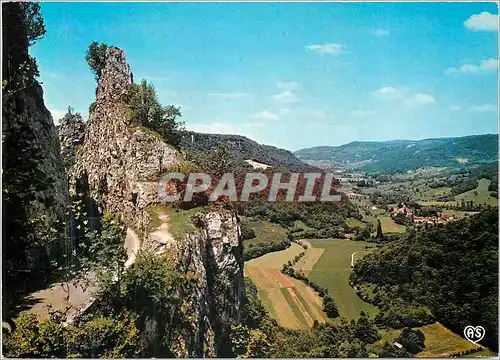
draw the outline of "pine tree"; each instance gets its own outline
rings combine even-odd
[[[383,235],[381,223],[380,219],[378,219],[377,225],[376,238],[378,239],[382,239],[384,236]]]

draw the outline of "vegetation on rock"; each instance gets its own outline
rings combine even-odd
[[[88,50],[87,50],[85,58],[88,64],[95,76],[96,81],[98,81],[105,66],[106,52],[109,46],[104,43],[100,43],[94,40],[89,46]]]
[[[153,85],[144,80],[139,84],[132,84],[130,85],[124,98],[124,102],[129,105],[132,110],[133,118],[141,125],[158,133],[167,143],[172,145],[177,148],[180,148],[181,134],[180,132],[183,128],[183,123],[179,119],[181,116],[180,108],[172,105],[164,107],[159,103],[157,94]]]

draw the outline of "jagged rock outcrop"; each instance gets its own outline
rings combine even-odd
[[[96,204],[99,210],[122,214],[126,224],[142,234],[146,231],[149,218],[144,209],[157,203],[157,185],[161,174],[170,166],[177,164],[179,160],[179,152],[161,140],[140,128],[133,118],[131,111],[121,100],[133,78],[129,66],[126,62],[123,51],[114,47],[109,47],[106,52],[105,66],[102,71],[97,86],[97,100],[90,113],[82,149],[78,154],[72,176],[78,189],[87,194]]]
[[[172,147],[138,125],[134,119],[130,110],[121,100],[132,80],[132,75],[122,50],[110,46],[106,52],[105,66],[98,81],[96,101],[92,108],[87,125],[83,147],[78,152],[72,174],[75,186],[95,203],[100,211],[108,211],[121,214],[126,225],[136,230],[143,239],[142,248],[160,252],[169,249],[173,262],[181,272],[194,274],[197,280],[195,289],[183,295],[187,304],[186,315],[188,326],[181,329],[171,349],[176,356],[219,356],[227,354],[230,322],[238,323],[242,318],[244,289],[243,272],[243,249],[240,236],[238,222],[234,213],[228,210],[214,210],[200,215],[196,229],[176,239],[168,232],[168,228],[160,227],[150,235],[151,205],[161,205],[157,195],[157,189],[161,174],[180,163],[180,154]],[[153,333],[156,325],[153,320],[148,327]]]
[[[66,171],[69,172],[75,163],[76,152],[83,144],[85,136],[85,132],[86,126],[82,116],[78,113],[73,114],[69,112],[61,119],[57,129],[58,129],[59,139],[61,147],[61,154]]]
[[[182,239],[175,239],[167,233],[160,245],[178,262],[180,272],[187,274],[194,274],[197,280],[196,287],[186,298],[187,307],[185,312],[189,315],[191,327],[183,329],[171,349],[177,357],[232,356],[228,347],[229,341],[229,327],[231,323],[236,324],[241,321],[243,312],[244,280],[243,273],[244,269],[243,250],[238,222],[234,212],[229,210],[221,209],[199,213],[199,229],[188,234]],[[158,244],[149,237],[142,246],[154,250]]]

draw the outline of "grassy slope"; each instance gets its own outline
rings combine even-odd
[[[425,347],[423,351],[417,354],[418,357],[442,357],[447,354],[454,354],[466,350],[480,347],[466,340],[460,336],[454,333],[441,324],[437,322],[436,323],[416,328],[415,329],[421,330],[425,336]],[[376,346],[382,346],[385,342],[392,343],[400,335],[401,330],[390,329],[381,331],[382,339],[377,342]],[[479,353],[474,353],[470,356],[480,356]],[[484,350],[492,354],[488,349]]]
[[[462,198],[466,201],[472,201],[476,204],[483,204],[494,206],[498,206],[498,199],[491,196],[489,190],[488,192],[488,187],[491,181],[486,179],[481,179],[478,183],[477,188],[463,193],[455,196],[455,201],[449,202],[428,201],[424,198],[416,202],[424,206],[429,206],[450,205],[455,206],[457,200],[460,204]],[[477,192],[477,195],[474,193]]]
[[[359,298],[349,283],[351,256],[354,252],[360,253],[365,251],[366,242],[343,240],[309,240],[314,247],[324,248],[325,251],[313,268],[308,278],[319,285],[326,287],[334,299],[341,315],[349,320],[359,317],[359,313],[363,311],[368,314],[374,314],[379,310],[372,305],[365,302]]]
[[[267,310],[270,312],[271,316],[277,319],[280,325],[288,328],[299,329],[306,329],[312,327],[312,321],[316,319],[321,322],[326,321],[326,316],[321,310],[321,300],[315,292],[312,296],[306,289],[307,287],[303,282],[291,278],[279,272],[283,264],[294,258],[299,253],[305,251],[300,245],[293,243],[288,249],[263,255],[261,257],[250,260],[245,263],[245,275],[250,276],[256,285],[259,291],[259,296]],[[308,249],[307,251],[314,251],[318,249]],[[256,268],[260,269],[255,272]]]
[[[254,246],[258,246],[258,244],[262,242],[266,242],[281,243],[285,239],[286,235],[286,229],[276,224],[271,223],[267,221],[248,218],[243,218],[242,221],[245,221],[249,227],[253,228],[255,232],[255,238],[247,240],[243,242],[245,248],[248,248],[251,243]]]
[[[257,258],[250,260],[245,263],[245,267],[250,266],[263,268],[276,269],[281,269],[283,265],[290,260],[293,260],[295,256],[304,250],[301,246],[295,243],[291,243],[291,246],[285,250],[269,253]]]
[[[486,179],[481,179],[478,183],[477,188],[455,196],[455,200],[460,202],[462,198],[466,201],[474,201],[474,203],[496,205],[498,200],[490,196],[490,192],[488,191],[488,187],[491,181]],[[476,196],[475,191],[477,194]]]
[[[386,215],[381,215],[383,216],[379,216],[381,223],[383,233],[405,232],[405,226],[400,225],[396,223],[392,220],[390,216]]]

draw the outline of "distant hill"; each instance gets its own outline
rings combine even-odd
[[[303,149],[296,151],[295,155],[301,160],[314,165],[329,165],[341,168],[359,169],[368,172],[394,172],[412,170],[422,167],[431,166],[435,167],[486,164],[498,161],[498,134],[486,134],[452,138],[434,138],[415,141],[409,140],[402,140],[378,142],[353,142],[339,146],[322,146]]]
[[[306,172],[308,171],[315,172],[319,170],[315,167],[307,164],[299,159],[290,151],[272,146],[260,144],[244,136],[238,135],[214,134],[208,134],[189,131],[185,131],[182,136],[181,147],[189,151],[200,152],[209,152],[214,150],[222,143],[226,144],[234,157],[239,163],[247,165],[244,161],[250,160],[282,169],[298,172]]]

